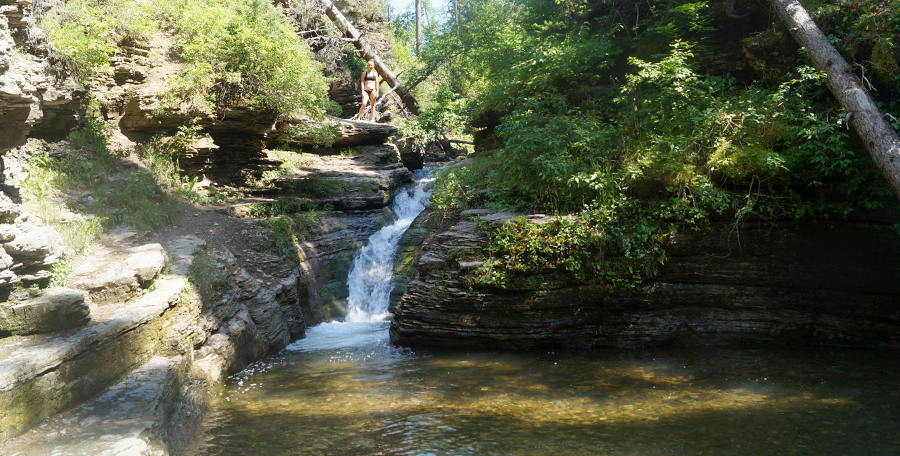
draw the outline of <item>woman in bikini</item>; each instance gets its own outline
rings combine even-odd
[[[371,105],[371,112],[372,116],[371,121],[375,123],[376,100],[379,94],[379,85],[377,79],[378,75],[374,68],[374,60],[369,60],[367,63],[367,71],[363,72],[361,77],[362,97],[362,103],[358,117],[361,121],[368,101]]]

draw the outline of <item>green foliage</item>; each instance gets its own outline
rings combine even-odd
[[[175,137],[175,141],[171,146],[169,151],[171,155],[179,156],[184,154],[191,145],[197,140],[202,127],[203,126],[199,124],[200,118],[196,117],[187,125],[183,125],[178,127]]]
[[[447,84],[441,83],[436,88],[432,100],[435,106],[431,110],[421,113],[416,120],[415,135],[430,141],[439,140],[442,132],[447,135],[464,132],[464,124],[467,116],[463,113],[469,109],[470,100],[451,91]],[[408,124],[406,126],[405,136],[409,136],[411,132]]]
[[[316,222],[319,212],[317,213],[318,205],[306,199],[294,197],[280,197],[274,203],[265,205],[261,204],[251,205],[248,209],[248,216],[260,219],[258,223],[271,228],[273,232],[272,240],[274,247],[279,254],[297,264],[301,261],[298,252],[298,243],[309,235],[309,227]],[[325,211],[332,211],[332,205],[328,204],[320,208]]]
[[[206,251],[202,250],[194,251],[194,257],[191,264],[191,268],[187,276],[187,281],[200,296],[203,302],[210,304],[217,294],[228,288],[228,281],[219,277],[216,270],[214,263]]]
[[[627,225],[608,217],[608,211],[594,209],[572,216],[555,218],[545,223],[537,224],[521,219],[506,223],[493,234],[488,253],[489,257],[475,273],[480,284],[504,287],[512,274],[546,273],[555,270],[561,272],[575,282],[591,282],[609,290],[636,285],[645,277],[653,274],[658,266],[664,262],[665,256],[662,246],[670,234],[661,232],[658,221],[652,216],[629,218]]]
[[[185,151],[187,144],[193,141],[197,131],[196,127],[183,126],[172,140],[162,136],[155,136],[140,145],[138,152],[144,164],[157,183],[169,195],[198,204],[211,204],[221,202],[231,197],[237,196],[237,192],[224,191],[211,186],[207,192],[202,192],[197,189],[198,177],[183,176],[179,171],[178,159]]]
[[[309,234],[308,225],[315,222],[317,214],[312,211],[300,214],[289,214],[276,216],[260,221],[260,223],[273,229],[273,241],[276,249],[282,256],[290,260],[295,264],[299,264],[301,260],[298,252],[300,240],[304,239]]]
[[[611,287],[630,286],[652,273],[665,258],[663,243],[677,229],[709,229],[713,216],[736,226],[751,218],[773,222],[779,218],[842,217],[859,207],[876,208],[891,194],[825,90],[822,74],[802,65],[782,86],[740,83],[727,76],[712,76],[698,71],[695,54],[708,52],[702,39],[710,24],[704,3],[679,2],[651,8],[634,29],[624,30],[620,19],[610,20],[618,2],[591,4],[582,2],[531,0],[523,2],[484,2],[468,10],[457,32],[453,26],[432,42],[437,49],[466,66],[467,84],[448,78],[443,99],[476,98],[475,116],[501,118],[493,133],[502,140],[502,148],[478,156],[472,163],[446,171],[437,179],[432,197],[436,209],[449,218],[468,207],[489,206],[527,211],[547,211],[561,215],[554,222],[541,225],[514,222],[493,234],[491,250],[478,275],[484,284],[502,285],[514,275],[543,270],[565,271],[571,279]],[[670,52],[648,58],[625,57],[642,39],[670,41]]]
[[[432,185],[433,191],[431,199],[433,207],[439,212],[448,216],[453,216],[470,207],[479,188],[479,173],[474,172],[467,167],[460,167],[446,170],[438,174]]]
[[[386,43],[390,50],[390,55],[388,58],[390,65],[395,74],[400,74],[416,64],[416,59],[414,55],[415,45],[415,40],[414,33],[410,33],[411,29],[408,24],[404,24],[399,18],[393,20],[387,24],[383,31]],[[351,72],[351,74],[360,74],[364,69],[360,68],[358,72]]]
[[[876,85],[896,91],[900,86],[900,69],[897,64],[897,47],[900,43],[900,2],[893,0],[874,0],[852,1],[844,0],[836,2],[812,2],[808,7],[822,30],[849,62],[859,64],[869,71],[870,78]]]
[[[204,111],[245,106],[253,109],[271,111],[281,116],[310,115],[318,118],[334,105],[327,98],[327,82],[321,73],[321,65],[314,60],[306,44],[296,36],[294,28],[286,21],[280,10],[265,0],[165,0],[150,2],[135,0],[67,0],[49,12],[43,22],[55,54],[85,81],[93,74],[110,72],[109,57],[123,51],[122,46],[149,42],[160,27],[173,32],[185,68],[166,82],[160,114],[166,110]]]
[[[220,0],[216,2],[201,0],[165,0],[157,3],[158,13],[177,32],[176,40],[186,67],[170,84],[167,94],[167,108],[176,109],[186,102],[189,109],[209,110],[214,107],[248,106],[255,109],[270,110],[282,115],[293,114],[321,115],[328,107],[326,82],[320,72],[320,65],[314,61],[307,46],[295,36],[293,27],[287,23],[281,13],[265,0]]]
[[[124,223],[145,234],[168,223],[181,208],[181,203],[170,196],[161,187],[152,173],[142,170],[124,172],[121,168],[121,152],[111,150],[108,137],[107,125],[99,121],[92,120],[72,131],[69,137],[69,151],[62,159],[57,160],[45,155],[39,155],[31,158],[28,164],[29,176],[23,183],[27,199],[36,202],[58,195],[57,189],[82,196],[71,203],[94,214],[95,218],[74,229],[78,237],[90,238],[99,226],[98,221],[114,224]]]
[[[48,35],[55,57],[85,81],[93,74],[110,72],[109,57],[118,52],[120,46],[144,42],[156,32],[156,27],[151,18],[150,2],[140,2],[133,0],[68,0],[51,9],[43,19],[42,26]]]
[[[276,201],[271,204],[254,204],[249,207],[248,215],[255,218],[271,218],[286,214],[294,214],[308,211],[311,213],[317,208],[316,204],[304,199],[293,197],[279,197]],[[310,217],[309,221],[314,220]]]

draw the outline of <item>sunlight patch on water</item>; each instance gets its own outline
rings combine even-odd
[[[239,448],[245,455],[282,453],[362,455],[375,454],[544,454],[591,455],[600,453],[634,455],[679,454],[794,454],[845,455],[896,454],[900,446],[900,422],[896,421],[899,399],[894,378],[900,372],[879,353],[847,352],[835,356],[808,351],[753,351],[704,350],[652,351],[589,354],[420,352],[398,349],[373,336],[368,344],[286,352],[271,363],[276,367],[238,376],[230,383],[201,447],[185,454],[229,454]]]

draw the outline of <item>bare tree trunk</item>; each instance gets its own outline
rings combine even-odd
[[[456,23],[457,29],[457,34],[459,37],[459,9],[458,0],[453,0],[454,11],[454,15]]]
[[[415,16],[416,38],[416,50],[417,56],[421,55],[422,36],[421,23],[421,0],[415,0]]]
[[[848,119],[862,140],[873,162],[893,190],[896,196],[900,199],[900,138],[849,65],[831,44],[826,41],[823,34],[798,0],[770,0],[777,13],[799,45],[806,48],[814,66],[826,74],[826,84],[843,109],[848,112]]]
[[[323,0],[326,15],[333,21],[337,22],[345,31],[345,33],[352,41],[357,50],[361,52],[363,58],[367,60],[374,60],[376,70],[389,85],[398,95],[411,114],[418,115],[419,111],[416,100],[388,67],[384,63],[355,27],[349,22],[330,0]]]

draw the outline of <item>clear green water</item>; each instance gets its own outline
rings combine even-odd
[[[746,455],[900,455],[900,356],[897,352],[811,349],[697,349],[605,351],[586,353],[503,353],[410,351],[389,345],[384,322],[313,328],[308,339],[232,378],[205,422],[202,434],[184,453],[190,455],[391,455],[646,455],[669,454]]]

